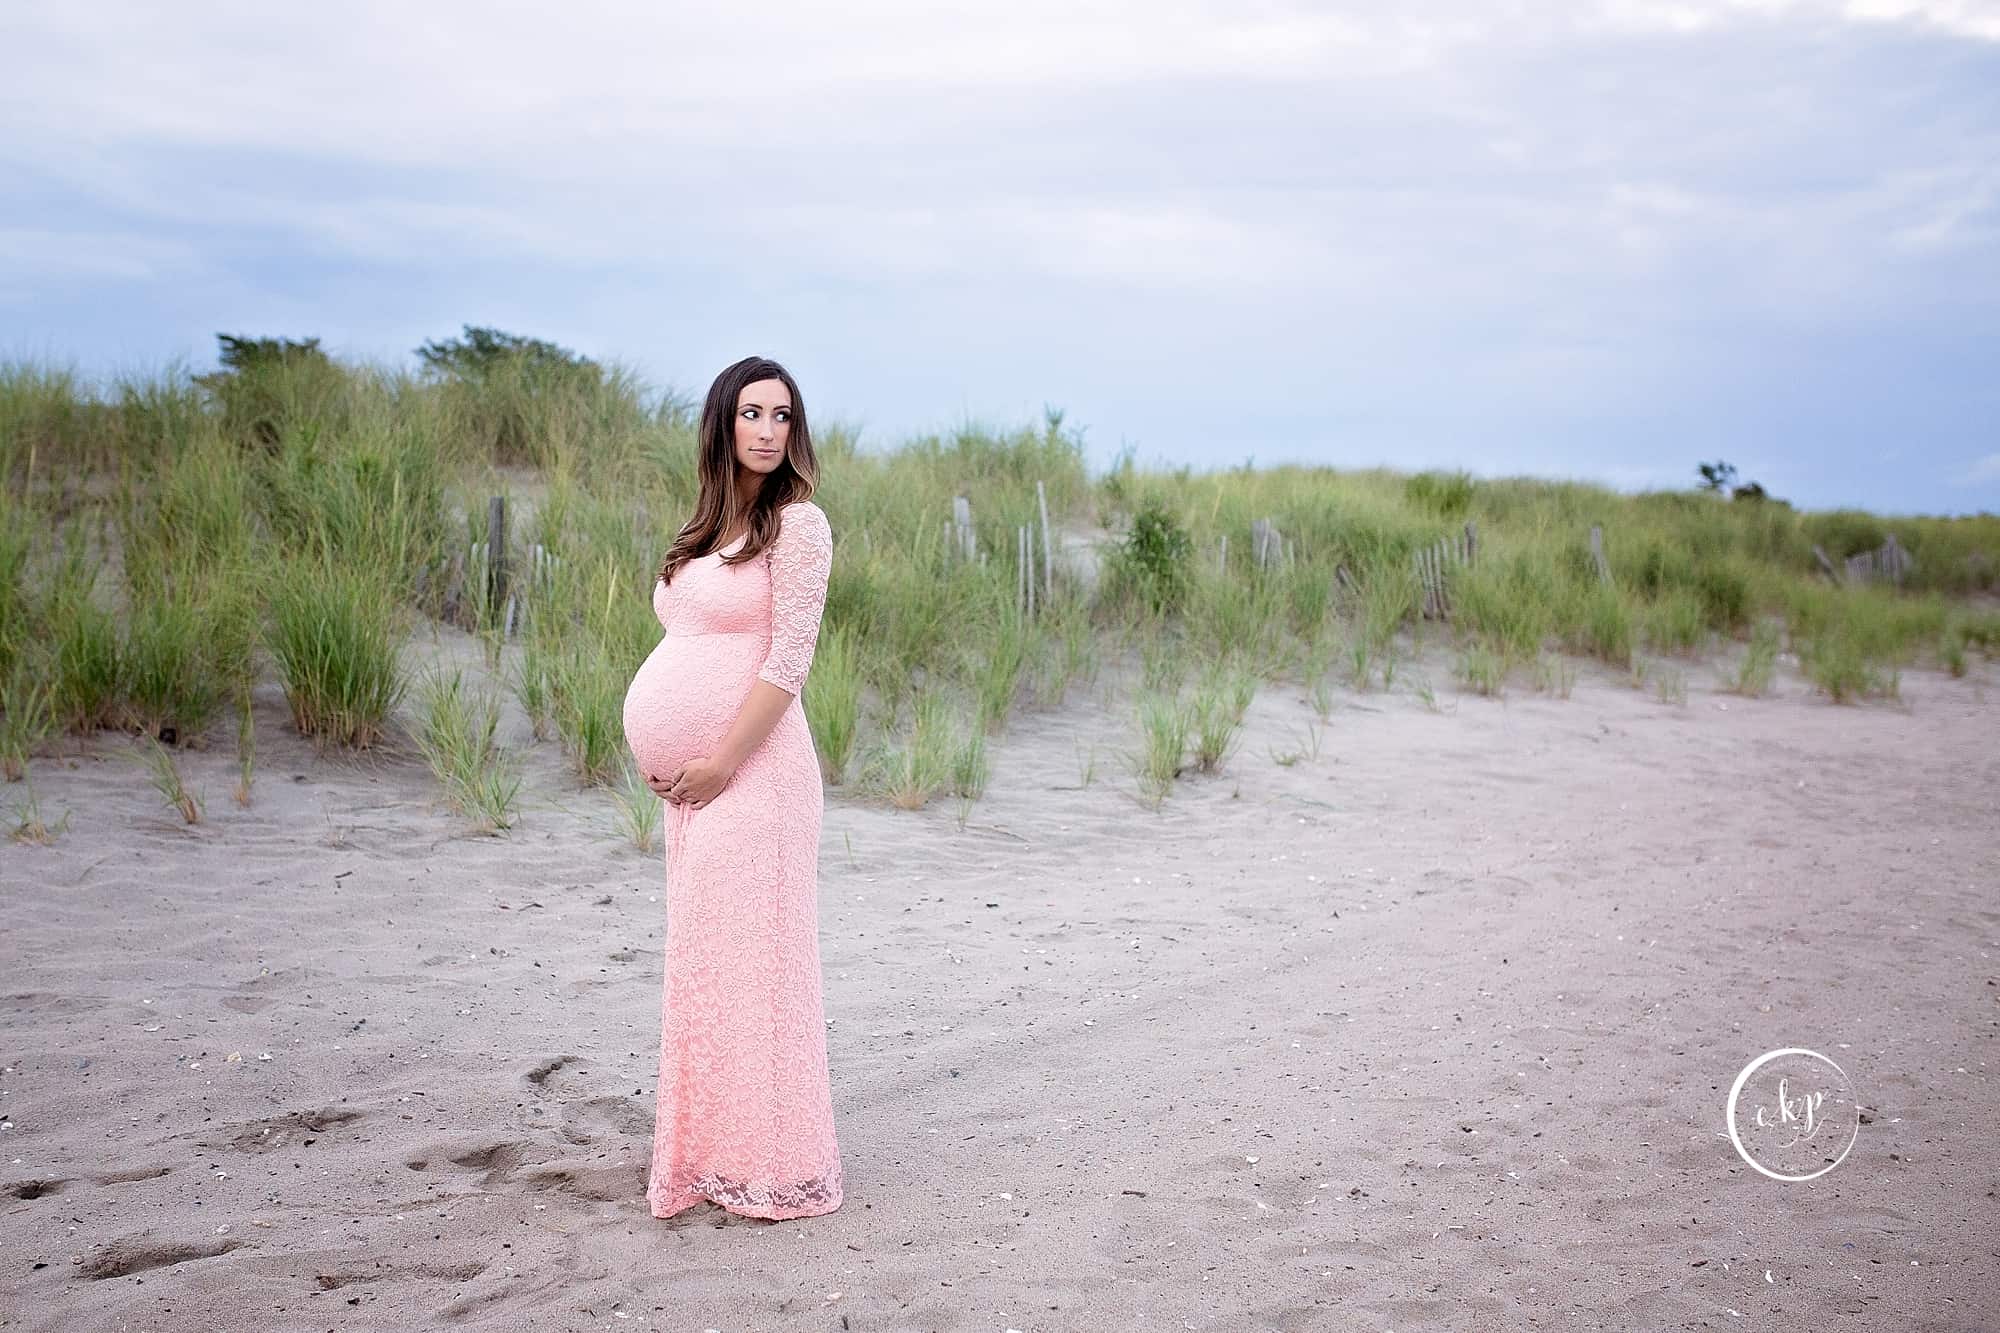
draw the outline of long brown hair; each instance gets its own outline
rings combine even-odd
[[[810,499],[816,489],[817,465],[802,397],[794,379],[778,362],[754,355],[730,365],[716,377],[708,392],[700,419],[697,450],[699,488],[694,515],[684,525],[664,558],[658,579],[670,583],[674,572],[685,562],[707,555],[718,546],[732,516],[743,518],[743,500],[738,490],[734,437],[736,412],[742,391],[749,384],[768,379],[781,380],[791,397],[790,428],[785,456],[779,467],[764,477],[747,515],[747,537],[738,551],[723,557],[724,563],[740,563],[756,558],[777,535],[782,524],[778,512],[784,504]]]

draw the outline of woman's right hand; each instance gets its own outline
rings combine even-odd
[[[645,780],[649,788],[660,798],[670,804],[678,804],[677,799],[670,794],[674,779],[668,778],[663,778],[650,774],[645,774]]]

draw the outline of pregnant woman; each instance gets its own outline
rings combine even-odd
[[[661,1052],[648,1200],[653,1216],[667,1218],[705,1199],[741,1216],[781,1220],[829,1213],[842,1203],[842,1173],[833,1123],[817,930],[817,858],[824,801],[818,755],[798,697],[814,654],[833,551],[828,520],[811,500],[818,472],[800,394],[791,376],[775,361],[750,357],[722,371],[709,390],[700,422],[696,511],[669,549],[652,595],[665,634],[631,682],[624,704],[624,734],[642,775],[667,804],[665,972]]]

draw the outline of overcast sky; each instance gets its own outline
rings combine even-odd
[[[70,3],[0,7],[0,352],[105,372],[213,365],[216,332],[320,338],[336,355],[410,363],[413,347],[472,322],[551,339],[694,394],[726,363],[754,351],[787,363],[816,418],[847,419],[877,444],[968,420],[1016,425],[1063,407],[1101,467],[1126,445],[1146,464],[1304,461],[1587,478],[1626,488],[1692,485],[1697,462],[1720,457],[1800,506],[1954,513],[2000,510],[2000,0],[1480,0],[1399,6],[1013,0],[996,6],[768,3],[703,11],[679,5]]]

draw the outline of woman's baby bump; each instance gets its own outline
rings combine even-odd
[[[624,700],[623,722],[626,741],[642,774],[665,776],[680,764],[713,752],[733,723],[768,652],[768,640],[759,634],[729,634],[665,635],[635,675]]]

